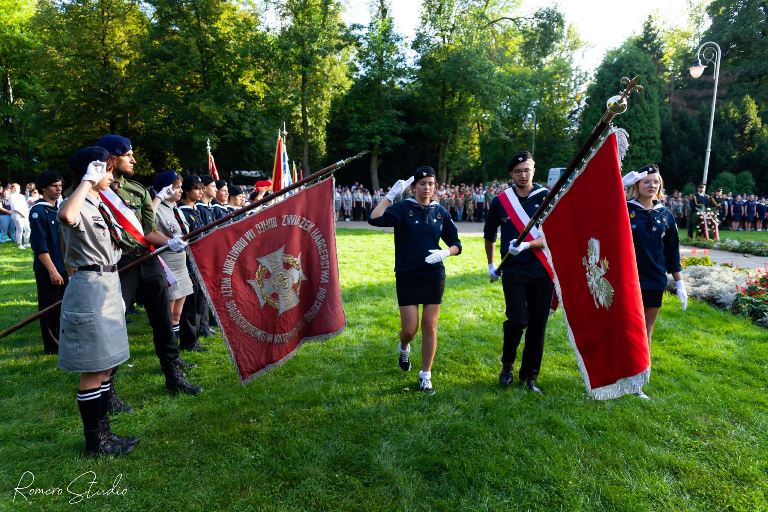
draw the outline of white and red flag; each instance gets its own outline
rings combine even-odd
[[[278,136],[274,161],[272,179],[272,188],[273,192],[277,192],[293,183],[291,170],[290,170],[287,152],[284,139],[281,131]]]
[[[650,360],[638,274],[629,217],[622,183],[616,132],[610,131],[557,200],[552,209],[541,224],[540,230],[545,238],[546,252],[553,270],[555,287],[561,303],[570,342],[574,349],[588,393],[595,399],[609,399],[636,392],[650,379]]]
[[[325,180],[240,221],[220,227],[190,245],[196,265],[216,314],[241,379],[245,382],[265,371],[280,365],[294,354],[298,347],[306,341],[325,339],[340,333],[346,325],[339,284],[334,223],[334,180]]]
[[[218,171],[215,162],[214,158],[211,152],[209,150],[208,155],[208,167],[209,175],[213,177],[215,181],[220,179]]]

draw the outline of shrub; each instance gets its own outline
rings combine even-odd
[[[709,256],[696,257],[698,256],[691,256],[689,257],[685,257],[681,259],[681,267],[686,268],[692,266],[705,266],[709,267],[715,265]]]

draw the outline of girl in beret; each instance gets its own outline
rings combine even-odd
[[[415,337],[419,324],[419,305],[421,305],[422,355],[422,369],[419,375],[418,389],[431,395],[435,392],[431,380],[431,369],[436,351],[438,316],[445,284],[445,271],[442,261],[449,257],[461,254],[461,245],[456,227],[452,220],[449,212],[435,201],[436,186],[434,169],[425,165],[417,169],[415,175],[406,180],[398,180],[372,212],[368,220],[371,225],[394,227],[396,288],[401,322],[398,350],[398,364],[402,371],[410,371],[410,341]],[[413,197],[395,203],[396,197],[406,190],[410,185]],[[442,250],[439,245],[441,239],[448,248]]]

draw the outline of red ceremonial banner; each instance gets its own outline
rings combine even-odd
[[[241,378],[245,382],[262,372],[280,365],[305,341],[329,338],[341,332],[346,324],[340,292],[335,237],[333,180],[326,180],[302,190],[294,195],[256,214],[217,229],[190,245],[195,263]]]
[[[611,133],[558,200],[541,225],[548,257],[552,265],[555,285],[561,303],[570,341],[574,349],[589,394],[596,399],[608,399],[639,391],[650,375],[650,356],[647,342],[643,308],[629,216],[622,184],[616,134]]]

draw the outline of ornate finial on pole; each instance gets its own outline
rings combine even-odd
[[[286,124],[284,121],[283,126],[283,127],[279,134],[280,135],[283,137],[287,136]]]
[[[209,156],[211,153],[211,147],[210,140],[208,137],[207,142],[207,152]]]
[[[635,76],[634,78],[622,77],[620,82],[624,89],[620,95],[613,96],[607,100],[607,110],[601,121],[608,123],[611,121],[614,116],[624,113],[627,109],[627,100],[631,92],[642,92],[644,88],[643,86],[639,84],[639,76]]]

